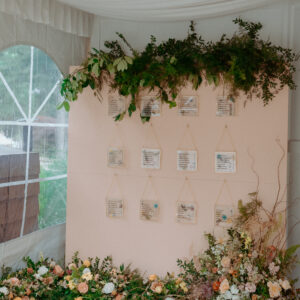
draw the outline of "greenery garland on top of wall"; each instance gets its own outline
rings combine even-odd
[[[61,93],[64,99],[59,108],[63,107],[68,111],[70,107],[69,102],[77,100],[78,93],[82,93],[83,89],[89,86],[100,99],[103,82],[109,83],[112,89],[117,90],[120,95],[132,97],[128,110],[129,116],[136,111],[138,104],[140,91],[145,89],[157,91],[161,101],[167,103],[171,109],[176,106],[176,98],[179,92],[188,82],[192,83],[194,90],[198,88],[204,80],[216,86],[221,84],[225,86],[229,97],[235,97],[240,92],[244,92],[250,99],[254,94],[261,99],[266,106],[274,97],[277,92],[287,85],[291,89],[297,88],[292,76],[296,70],[295,63],[300,56],[289,49],[274,45],[270,41],[261,39],[259,33],[262,27],[261,23],[247,22],[241,19],[234,19],[234,23],[239,25],[239,31],[229,38],[224,34],[218,42],[205,42],[196,32],[192,21],[188,35],[183,41],[172,38],[157,45],[155,36],[151,36],[151,40],[142,52],[135,51],[122,34],[116,33],[131,51],[132,57],[126,55],[119,41],[104,42],[109,51],[93,49],[80,68],[63,79]],[[121,121],[125,113],[114,118]],[[143,121],[149,121],[149,118],[142,118]]]

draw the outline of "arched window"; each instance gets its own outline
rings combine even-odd
[[[0,243],[16,238],[40,229],[65,222],[66,206],[67,151],[68,115],[64,110],[57,110],[57,105],[61,102],[59,85],[62,75],[56,64],[46,53],[35,47],[24,45],[18,45],[7,49],[0,51]]]

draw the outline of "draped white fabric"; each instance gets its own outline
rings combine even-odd
[[[7,14],[19,16],[25,20],[29,20],[34,22],[52,26],[54,28],[69,33],[84,37],[90,37],[91,34],[93,15],[82,11],[64,4],[60,3],[55,0],[0,0],[0,11]]]
[[[60,1],[81,9],[104,17],[136,21],[177,21],[190,20],[224,15],[232,13],[236,13],[251,9],[261,7],[273,3],[287,0],[84,0],[60,0]]]

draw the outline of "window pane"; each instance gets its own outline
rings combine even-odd
[[[30,82],[30,68],[31,50],[31,46],[22,45],[18,45],[7,49],[0,52],[0,70],[11,89],[18,100],[26,115],[28,115],[29,103],[28,99]]]
[[[64,223],[66,215],[66,199],[67,183],[67,179],[58,179],[60,180],[42,182],[40,183],[39,206],[39,227],[40,229],[54,225]]]
[[[67,128],[43,127],[33,127],[32,130],[32,152],[39,156],[40,164],[40,170],[39,174],[40,178],[45,178],[60,175],[67,174],[67,140],[68,134]],[[29,164],[32,171],[33,172],[38,169],[36,157],[32,157]]]

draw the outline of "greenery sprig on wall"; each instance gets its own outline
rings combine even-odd
[[[63,107],[68,111],[70,107],[69,103],[76,100],[85,87],[89,87],[94,90],[95,95],[101,99],[101,90],[104,83],[108,83],[113,90],[117,90],[122,96],[130,96],[131,100],[128,110],[129,117],[136,111],[139,101],[139,95],[142,90],[157,91],[159,98],[171,108],[176,106],[176,99],[180,91],[188,82],[192,83],[194,90],[198,88],[204,80],[215,86],[224,85],[229,98],[238,96],[239,92],[243,92],[250,98],[255,95],[262,100],[264,105],[268,104],[274,97],[277,92],[287,85],[291,89],[297,88],[292,76],[296,70],[295,63],[300,56],[289,49],[274,45],[269,41],[263,40],[259,34],[262,27],[261,23],[247,22],[241,19],[234,19],[234,23],[239,25],[239,31],[229,38],[224,34],[218,42],[205,42],[196,32],[192,21],[188,35],[183,41],[172,38],[157,45],[155,36],[151,36],[151,40],[142,52],[135,51],[122,34],[117,33],[119,37],[131,51],[133,57],[127,56],[119,41],[104,42],[109,51],[93,49],[84,63],[74,72],[63,79],[61,93],[64,99],[59,108]],[[125,113],[114,118],[121,121]],[[142,118],[144,122],[150,118]]]

